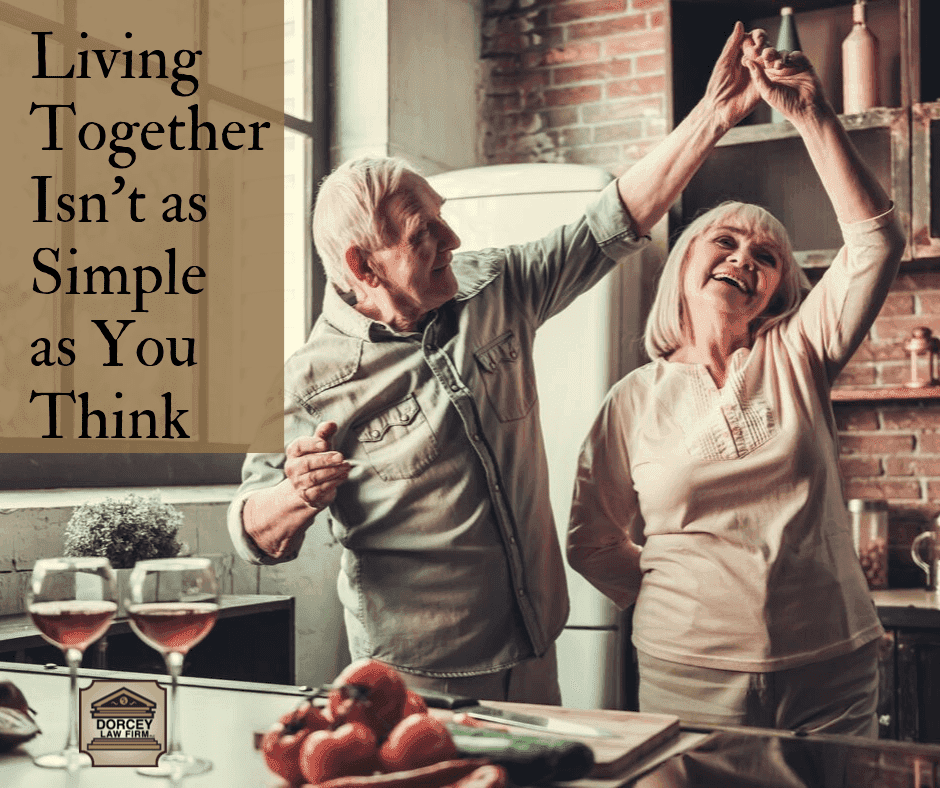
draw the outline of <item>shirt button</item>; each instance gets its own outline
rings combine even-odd
[[[509,539],[509,544],[515,546],[516,542],[514,536],[510,536]]]
[[[452,383],[454,384],[451,384],[451,390],[455,392],[459,391],[460,389],[460,385],[456,383]]]
[[[471,437],[474,442],[478,442],[480,439],[480,435],[477,433],[473,433]]]
[[[525,597],[526,593],[525,594],[525,589],[519,587],[518,592],[518,596],[521,598]]]
[[[499,483],[494,483],[493,487],[495,492],[500,490],[500,486]]]

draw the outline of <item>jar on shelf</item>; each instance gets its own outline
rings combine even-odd
[[[910,361],[910,379],[903,384],[909,388],[922,388],[940,385],[938,378],[938,358],[940,358],[940,338],[933,336],[931,329],[927,327],[918,327],[912,330],[911,336],[904,344],[904,350],[908,352]]]
[[[850,499],[847,504],[851,516],[852,534],[856,552],[870,589],[875,590],[888,588],[887,548],[888,542],[888,508],[886,502],[882,500]]]

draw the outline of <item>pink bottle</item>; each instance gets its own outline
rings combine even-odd
[[[843,113],[848,114],[857,113],[878,106],[878,40],[867,26],[865,19],[865,0],[857,0],[853,7],[853,29],[842,43],[843,75]]]

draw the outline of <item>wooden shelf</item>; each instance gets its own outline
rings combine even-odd
[[[731,129],[717,142],[718,147],[756,143],[799,137],[798,133],[791,123],[783,121],[776,123],[743,123]],[[894,124],[905,122],[906,109],[879,107],[855,114],[842,114],[838,116],[846,130],[850,132],[871,129],[890,129]]]
[[[893,387],[853,388],[836,388],[831,391],[831,399],[835,402],[903,401],[920,400],[940,400],[940,386],[919,388]]]
[[[793,250],[794,259],[801,268],[813,270],[823,270],[829,267],[839,250],[835,249],[810,250]]]
[[[867,22],[881,44],[879,66],[881,107],[839,116],[859,153],[891,196],[908,240],[902,261],[905,266],[940,257],[940,233],[937,228],[936,167],[930,167],[940,141],[940,51],[930,34],[940,26],[940,2],[925,0],[868,0]],[[787,227],[799,265],[813,276],[827,268],[842,241],[839,224],[799,134],[789,122],[771,122],[771,111],[764,103],[722,138],[670,212],[670,223],[678,230],[706,209],[730,199],[763,205]],[[779,25],[780,0],[670,0],[673,116],[677,123],[691,111],[705,91],[709,74],[700,64],[714,62],[731,26],[739,19],[748,28],[764,28],[773,42]],[[851,0],[786,0],[794,11],[802,43],[836,111],[843,109],[839,45],[852,29]]]

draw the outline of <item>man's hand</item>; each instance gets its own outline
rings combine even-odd
[[[779,51],[771,47],[764,48],[752,42],[745,42],[742,62],[750,72],[750,79],[762,99],[793,123],[830,109],[823,93],[821,84],[807,57],[800,51],[789,52]]]
[[[341,453],[331,450],[331,440],[337,430],[337,425],[333,422],[324,422],[318,425],[313,436],[307,436],[296,439],[286,448],[285,474],[299,497],[311,508],[319,512],[331,504],[335,498],[338,486],[346,481],[351,467]]]

